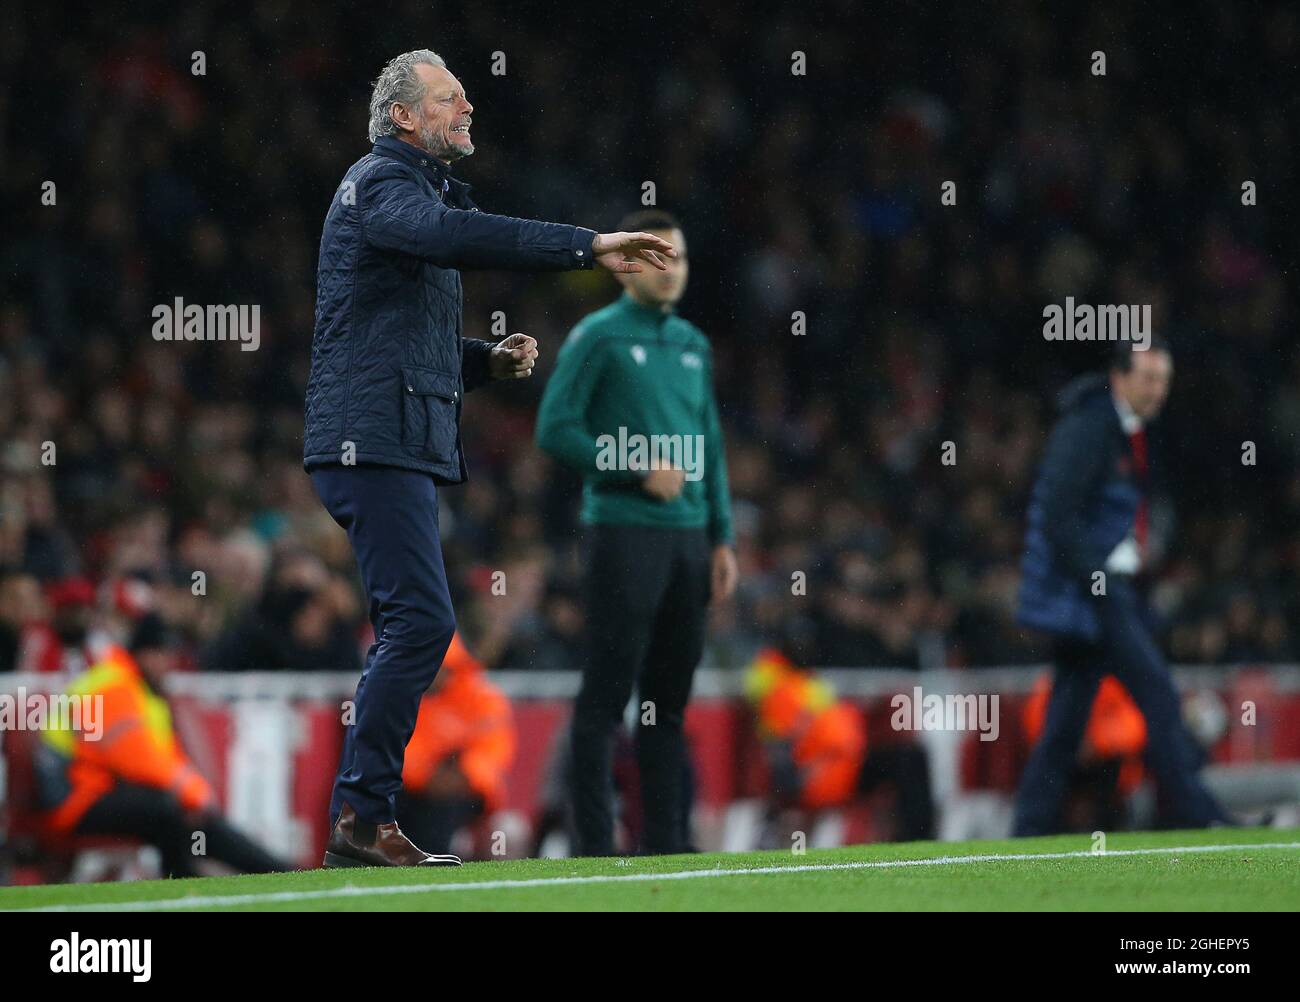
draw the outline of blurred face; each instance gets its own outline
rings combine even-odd
[[[52,627],[63,643],[69,645],[79,645],[84,642],[87,632],[92,624],[94,611],[91,606],[79,604],[69,604],[55,611],[52,620]]]
[[[684,235],[680,229],[647,231],[670,242],[678,252],[676,259],[660,255],[668,268],[664,272],[646,265],[640,273],[616,275],[619,281],[636,300],[646,305],[667,308],[675,305],[684,294],[689,276],[689,262]]]
[[[293,619],[291,629],[294,639],[301,645],[310,649],[323,647],[330,638],[333,625],[333,616],[331,607],[325,597],[319,596],[306,603]]]
[[[0,620],[16,628],[44,617],[44,602],[39,583],[34,577],[27,575],[13,575],[5,580],[0,587]]]
[[[392,113],[393,119],[403,129],[400,137],[448,164],[474,152],[469,129],[473,108],[458,80],[447,69],[419,63],[414,69],[426,85],[424,96],[419,108],[409,109],[402,105],[395,105]]]
[[[163,648],[145,648],[138,651],[133,655],[143,675],[154,687],[158,687],[172,670],[176,667],[177,661],[176,655],[170,650]]]
[[[1132,366],[1128,372],[1111,370],[1111,383],[1114,393],[1120,398],[1144,421],[1153,419],[1163,407],[1169,392],[1172,376],[1172,358],[1167,352],[1156,350],[1132,352]]]

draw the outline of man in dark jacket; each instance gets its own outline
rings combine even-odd
[[[491,380],[528,377],[538,354],[535,340],[519,333],[497,344],[462,338],[460,267],[543,271],[602,267],[631,274],[676,253],[666,241],[646,233],[599,234],[579,227],[481,213],[468,197],[469,185],[451,176],[450,163],[474,152],[469,130],[473,107],[439,55],[420,49],[392,59],[373,86],[369,132],[374,148],[347,171],[326,215],[319,256],[316,320],[306,404],[304,462],[322,502],[349,535],[369,600],[375,635],[357,690],[331,804],[331,834],[324,865],[457,865],[456,856],[429,856],[403,836],[394,821],[394,804],[401,782],[404,749],[412,733],[420,701],[443,661],[455,628],[438,531],[437,486],[463,482],[467,475],[459,433],[463,393]]]
[[[1172,360],[1167,347],[1153,341],[1148,350],[1134,350],[1127,341],[1115,356],[1108,376],[1087,376],[1068,387],[1061,399],[1063,415],[1052,432],[1030,502],[1018,613],[1019,622],[1054,635],[1055,675],[1043,733],[1030,758],[1019,789],[1014,834],[1020,836],[1055,832],[1071,771],[1102,677],[1113,674],[1126,687],[1146,719],[1148,731],[1147,759],[1179,827],[1204,827],[1228,817],[1198,777],[1199,756],[1182,722],[1178,695],[1149,625],[1150,614],[1133,579],[1146,563],[1148,465],[1145,426],[1163,408],[1172,376]]]

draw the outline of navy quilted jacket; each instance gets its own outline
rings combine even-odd
[[[464,392],[488,381],[489,342],[462,338],[462,289],[458,269],[565,270],[591,267],[594,230],[480,212],[468,197],[469,185],[454,178],[440,161],[397,139],[384,137],[346,173],[326,216],[319,253],[315,326],[305,412],[304,467],[354,462],[431,472],[441,483],[459,483],[467,478],[458,429]]]
[[[1094,605],[1103,599],[1092,596],[1093,573],[1103,570],[1110,552],[1132,532],[1146,481],[1137,471],[1129,439],[1123,431],[1104,375],[1079,378],[1062,392],[1059,405],[1063,413],[1050,436],[1030,500],[1017,617],[1021,624],[1054,634],[1097,640],[1100,631]]]

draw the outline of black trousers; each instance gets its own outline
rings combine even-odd
[[[869,792],[882,785],[893,787],[896,797],[894,841],[916,841],[933,839],[935,832],[935,817],[927,754],[920,745],[900,743],[873,748],[864,760],[858,779],[858,789],[862,792]]]
[[[673,853],[687,850],[683,773],[687,756],[682,726],[693,677],[703,650],[710,590],[711,547],[704,530],[655,529],[631,526],[595,526],[590,529],[587,607],[588,657],[573,714],[572,732],[574,825],[577,855],[611,855],[615,853],[612,775],[613,741],[634,688],[639,691],[635,743],[644,818],[642,850],[648,853]]]
[[[1059,830],[1061,809],[1099,685],[1104,675],[1112,674],[1126,687],[1148,725],[1145,757],[1167,802],[1171,825],[1182,828],[1195,828],[1228,821],[1230,817],[1198,777],[1201,758],[1182,721],[1181,704],[1168,667],[1150,632],[1145,605],[1131,584],[1111,575],[1106,598],[1097,604],[1100,635],[1096,642],[1063,637],[1056,645],[1054,679],[1043,732],[1031,755],[1019,787],[1013,835],[1020,836],[1052,834]]]
[[[125,836],[134,837],[157,847],[161,854],[163,874],[168,877],[189,877],[199,875],[198,863],[203,857],[216,860],[244,873],[282,872],[295,868],[271,854],[241,833],[219,815],[212,813],[196,819],[188,815],[176,799],[165,791],[149,787],[123,784],[110,791],[91,806],[74,829],[76,834]],[[204,834],[204,854],[195,855],[196,833]]]

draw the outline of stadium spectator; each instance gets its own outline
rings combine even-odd
[[[48,590],[51,611],[50,630],[44,634],[42,648],[37,665],[40,670],[80,673],[87,667],[86,649],[93,643],[92,633],[100,618],[96,590],[92,582],[85,578],[76,577],[58,580]]]
[[[837,697],[829,683],[793,660],[785,650],[770,646],[761,650],[745,674],[745,694],[753,712],[766,761],[769,783],[769,828],[786,812],[793,810],[805,816],[844,805],[881,786],[893,789],[897,801],[892,820],[893,839],[901,842],[934,837],[934,809],[926,755],[922,747],[909,743],[881,743],[869,748],[866,721],[860,709]],[[808,646],[797,628],[790,628],[784,648],[794,651]]]
[[[50,631],[46,625],[47,607],[39,582],[33,575],[14,570],[0,571],[0,672],[37,670],[41,663],[40,650],[49,645]]]
[[[357,638],[360,607],[353,592],[342,580],[332,577],[318,557],[302,552],[282,556],[272,569],[258,605],[244,611],[215,641],[205,656],[206,667],[218,670],[330,670],[355,673],[361,669]]]
[[[67,694],[95,704],[97,709],[83,711],[83,721],[95,714],[95,729],[54,726],[42,733],[37,772],[49,830],[55,834],[128,836],[158,847],[165,877],[198,876],[200,859],[212,859],[241,872],[275,872],[292,868],[240,833],[221,816],[212,786],[186,755],[173,728],[170,710],[159,689],[176,662],[167,626],[158,614],[148,614],[137,623],[128,650],[112,645],[88,671],[71,682]]]

